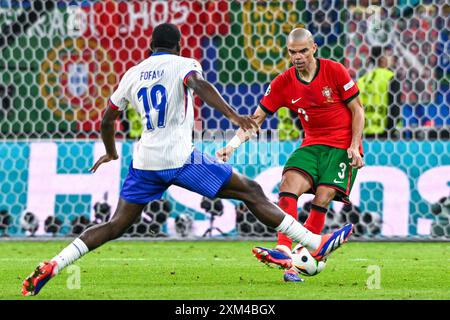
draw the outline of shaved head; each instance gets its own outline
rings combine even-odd
[[[290,33],[288,37],[288,42],[300,42],[311,41],[313,44],[314,42],[313,37],[311,32],[308,30],[304,28],[294,28]]]
[[[307,72],[307,70],[315,68],[315,60],[314,55],[317,50],[317,45],[314,41],[312,34],[310,31],[304,28],[294,28],[290,33],[287,40],[287,46],[288,52],[290,56],[292,64],[296,67],[297,71],[302,72]]]

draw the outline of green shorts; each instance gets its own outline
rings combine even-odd
[[[283,173],[289,170],[295,170],[301,173],[309,179],[312,188],[306,192],[314,194],[318,186],[327,186],[338,191],[334,199],[345,203],[349,203],[349,195],[357,174],[357,170],[350,165],[351,161],[348,157],[347,150],[324,145],[312,145],[297,149],[289,158],[284,168]]]

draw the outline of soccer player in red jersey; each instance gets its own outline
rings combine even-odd
[[[279,206],[296,219],[298,218],[297,205],[298,197],[304,193],[313,193],[315,196],[312,202],[311,210],[304,226],[312,232],[320,234],[324,226],[326,213],[332,199],[348,203],[348,197],[356,176],[357,170],[364,166],[362,144],[361,140],[364,124],[364,111],[358,96],[359,92],[358,88],[343,65],[334,61],[315,57],[317,46],[310,32],[303,28],[296,28],[289,34],[287,47],[293,66],[275,78],[270,84],[254,114],[255,119],[260,127],[267,115],[273,115],[280,107],[287,107],[297,113],[305,132],[305,137],[300,146],[290,157],[284,167],[279,193]],[[259,260],[264,260],[279,251],[291,254],[292,240],[278,232],[278,241],[275,250],[257,247],[252,251]],[[236,136],[222,149],[217,152],[217,156],[226,162],[238,146],[249,139],[251,133],[238,130]],[[284,281],[303,281],[292,268],[285,271]]]

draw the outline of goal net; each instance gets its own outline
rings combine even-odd
[[[204,75],[240,114],[252,114],[273,77],[290,67],[286,46],[287,34],[295,27],[305,27],[311,31],[318,46],[317,56],[342,62],[359,86],[366,113],[366,125],[364,133],[365,167],[359,172],[350,197],[351,205],[333,202],[327,214],[325,233],[349,222],[355,223],[355,236],[364,239],[450,239],[449,47],[450,9],[448,2],[439,0],[210,1],[52,1],[0,0],[0,236],[75,236],[89,226],[109,220],[114,212],[135,144],[142,130],[141,120],[130,107],[117,123],[117,143],[120,159],[103,166],[97,174],[91,175],[87,170],[104,151],[100,136],[101,117],[110,96],[127,69],[148,57],[152,30],[159,23],[170,22],[179,26],[182,34],[182,56],[197,58],[204,70]],[[274,238],[276,233],[259,222],[243,204],[232,200],[208,199],[177,187],[170,187],[159,201],[151,202],[141,216],[123,237],[173,238]],[[265,121],[260,136],[241,147],[232,160],[235,169],[260,183],[267,196],[276,203],[284,163],[301,142],[304,135],[296,116],[285,108]],[[235,129],[227,119],[200,101],[195,100],[195,147],[211,155],[231,137]],[[313,196],[306,194],[299,198],[299,220],[303,222],[307,217]],[[387,87],[377,86],[388,76]]]

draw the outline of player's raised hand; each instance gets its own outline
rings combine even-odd
[[[249,130],[253,130],[255,133],[259,131],[259,127],[255,120],[255,116],[248,116],[244,115],[244,116],[237,115],[235,116],[230,118],[230,119],[234,125],[239,126],[242,130],[246,131]]]
[[[226,147],[222,148],[216,152],[216,157],[221,160],[225,162],[231,157],[234,151],[234,148],[230,146],[224,146]]]
[[[113,155],[110,155],[106,154],[102,156],[96,161],[96,162],[93,166],[93,167],[89,169],[90,172],[95,173],[98,168],[101,164],[106,163],[112,160],[115,160],[119,158],[117,154]]]
[[[347,149],[348,158],[352,160],[350,164],[353,167],[357,169],[359,169],[363,167],[364,166],[364,162],[361,155],[359,151],[359,148],[355,147],[351,147]]]

